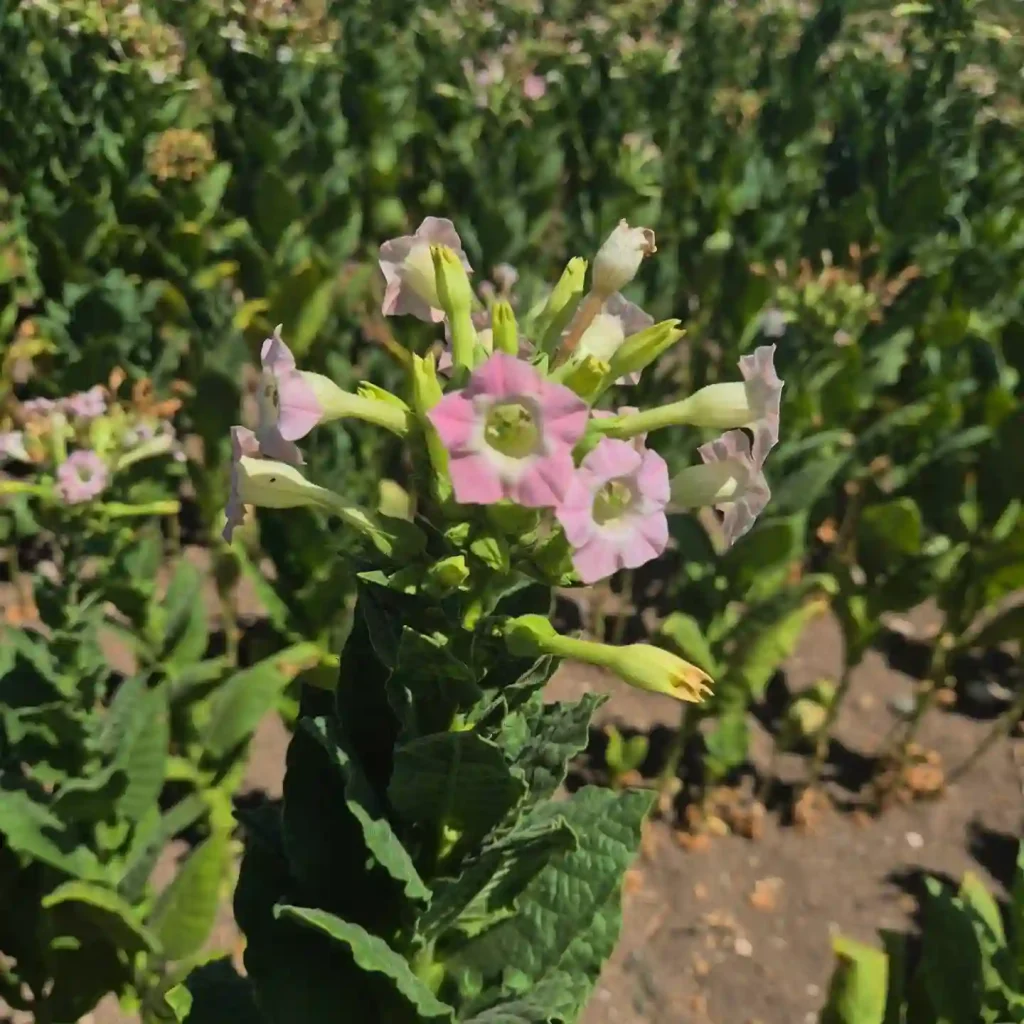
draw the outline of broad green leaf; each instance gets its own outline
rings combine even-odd
[[[124,773],[127,783],[117,802],[118,813],[127,820],[133,822],[139,821],[156,802],[164,786],[170,737],[169,718],[164,688],[159,688],[148,693],[145,699],[134,705],[133,720],[127,724],[121,735],[115,759],[118,770]]]
[[[960,899],[974,910],[1000,945],[1005,945],[1006,938],[998,905],[979,877],[972,872],[968,871],[964,874],[959,894]]]
[[[173,672],[199,661],[206,650],[208,642],[207,616],[201,593],[201,577],[197,568],[183,558],[178,564],[161,607],[163,611],[163,632],[160,645],[160,663],[168,670]]]
[[[782,605],[776,618],[772,614],[773,608],[753,610],[756,633],[740,644],[731,657],[730,674],[734,674],[754,699],[760,699],[772,677],[780,666],[793,652],[808,623],[825,609],[824,602],[813,600],[793,608]]]
[[[70,844],[71,835],[62,821],[43,806],[34,802],[24,791],[0,788],[0,833],[9,847],[20,854],[26,855],[80,880],[102,882],[106,881],[107,872],[87,846]]]
[[[409,821],[443,822],[465,833],[480,837],[502,820],[523,794],[524,784],[513,776],[498,746],[471,732],[454,732],[426,736],[399,747],[395,753],[393,774],[388,789],[389,798],[398,813]]]
[[[114,946],[132,953],[144,950],[151,952],[158,952],[159,945],[157,939],[143,924],[135,908],[113,890],[89,882],[71,881],[59,886],[43,897],[42,907],[47,910],[70,907],[93,920],[110,939]]]
[[[164,847],[177,835],[193,825],[207,813],[207,803],[200,794],[192,793],[161,816],[156,805],[152,806],[143,820],[139,822],[118,881],[118,891],[126,899],[133,902],[141,898],[153,870]]]
[[[918,554],[921,548],[924,528],[920,509],[913,499],[904,497],[887,502],[869,506],[861,513],[858,529],[858,549],[861,556],[886,567],[886,560],[894,556],[908,557]]]
[[[821,1016],[821,1024],[883,1024],[886,1010],[888,979],[888,960],[884,952],[842,936],[837,936],[832,943],[837,962],[831,983],[827,1002]]]
[[[719,665],[699,623],[694,617],[682,612],[671,613],[659,629],[660,634],[668,639],[682,656],[705,671],[715,679],[720,673]]]
[[[223,884],[229,864],[230,848],[227,836],[215,832],[189,855],[171,883],[160,895],[149,916],[147,924],[159,939],[165,957],[171,960],[181,959],[195,953],[207,939],[215,921]]]
[[[534,714],[527,713],[529,735],[526,742],[515,758],[515,765],[522,773],[532,799],[543,799],[553,795],[565,778],[569,761],[587,746],[590,722],[595,712],[607,699],[606,695],[586,694],[577,702],[561,702],[542,705]]]
[[[419,930],[427,939],[435,938],[456,922],[464,929],[469,917],[474,922],[484,920],[510,906],[529,882],[557,854],[576,849],[577,843],[573,830],[563,818],[550,818],[540,811],[527,815],[507,834],[486,842],[478,854],[472,855],[463,862],[457,877],[441,879],[434,884],[432,906],[420,917]],[[540,821],[534,816],[540,812]]]
[[[575,1018],[575,1001],[573,991],[573,979],[567,975],[554,973],[522,994],[509,994],[487,1008],[464,1018],[467,1024],[552,1024],[570,1024]]]
[[[264,716],[273,708],[289,681],[289,677],[277,665],[287,657],[287,651],[234,675],[226,681],[213,697],[209,721],[203,733],[202,742],[203,752],[216,762],[225,760],[247,742]]]
[[[346,804],[355,819],[359,822],[367,848],[373,857],[394,879],[402,884],[407,900],[430,901],[430,892],[419,875],[408,852],[397,837],[379,805],[377,797],[338,729],[332,721],[324,718],[303,719],[301,724],[321,745],[339,771],[343,780]]]
[[[714,721],[714,726],[705,736],[705,749],[704,762],[710,778],[719,781],[732,770],[745,762],[749,752],[749,728],[746,703],[735,706],[729,706],[722,709]]]
[[[929,879],[924,918],[920,972],[927,995],[939,1018],[951,1024],[977,1024],[982,1018],[983,993],[984,989],[982,956],[970,917],[954,900],[939,882]]]
[[[414,975],[407,961],[382,939],[353,924],[323,910],[280,904],[275,907],[275,915],[314,930],[347,947],[357,965],[365,971],[384,975],[415,1010],[421,1020],[454,1020],[454,1014],[451,1007],[437,999],[427,986]]]
[[[617,794],[586,786],[567,801],[542,805],[536,810],[538,824],[546,814],[552,818],[563,817],[578,837],[579,847],[556,858],[527,886],[521,897],[519,913],[488,930],[459,950],[452,965],[480,977],[485,985],[497,985],[507,969],[515,970],[536,984],[561,973],[572,977],[572,1003],[575,1013],[582,1007],[602,966],[617,941],[621,921],[620,898],[623,877],[638,849],[641,826],[651,806],[652,794],[638,791]]]

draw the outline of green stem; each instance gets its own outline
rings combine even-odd
[[[620,597],[627,597],[627,606],[632,604],[632,597],[634,582],[634,570],[626,569],[619,574],[620,590]],[[621,645],[624,639],[628,616],[624,613],[620,613],[615,621],[611,639],[611,643],[617,646]]]
[[[1001,738],[1009,735],[1017,721],[1024,715],[1024,688],[1022,688],[1013,703],[997,719],[987,734],[968,757],[957,766],[951,770],[946,779],[947,787],[967,774]]]
[[[678,776],[678,772],[683,756],[691,738],[695,734],[699,719],[698,714],[691,714],[692,708],[688,705],[684,704],[681,709],[679,723],[677,730],[669,745],[665,762],[659,774],[657,786],[660,793],[665,794]]]
[[[842,705],[850,692],[854,662],[848,658],[844,665],[839,683],[827,710],[825,719],[815,736],[814,753],[809,767],[806,788],[812,789],[818,786],[827,757],[832,729],[837,719]]]

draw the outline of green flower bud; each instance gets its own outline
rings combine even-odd
[[[472,369],[477,336],[472,321],[474,295],[464,266],[456,253],[446,246],[431,245],[430,250],[436,277],[439,300],[448,320],[451,333],[452,356],[455,376],[461,371],[467,372]]]
[[[537,320],[531,335],[540,339],[540,349],[551,355],[557,348],[563,332],[573,317],[584,293],[585,280],[588,262],[578,256],[570,260],[554,288]]]
[[[651,326],[625,339],[612,355],[606,387],[618,379],[643,370],[658,359],[661,355],[685,336],[685,331],[679,328],[679,320],[671,319]]]
[[[516,357],[519,353],[519,340],[516,320],[514,312],[510,304],[504,299],[495,304],[492,310],[492,330],[493,334],[492,351],[501,351]]]

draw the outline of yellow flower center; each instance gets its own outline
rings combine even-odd
[[[484,430],[485,441],[491,448],[508,457],[518,459],[525,458],[539,450],[541,435],[535,411],[525,402],[518,399],[495,404],[488,412]]]

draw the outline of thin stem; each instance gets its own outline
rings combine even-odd
[[[809,767],[806,788],[813,789],[819,784],[828,753],[830,742],[831,731],[837,719],[842,705],[849,693],[852,681],[853,665],[850,661],[846,661],[835,693],[826,711],[826,717],[815,736],[814,753]]]
[[[660,793],[665,794],[678,776],[678,771],[686,748],[696,729],[698,719],[697,715],[691,713],[691,707],[685,703],[681,709],[679,723],[677,730],[669,745],[665,762],[658,777],[657,787]]]
[[[1016,723],[1024,714],[1024,688],[1022,688],[1014,701],[997,719],[987,734],[966,759],[950,771],[946,779],[947,786],[952,784],[967,774],[1001,738],[1008,736]]]
[[[619,574],[620,584],[620,598],[626,597],[627,607],[632,605],[632,597],[634,582],[634,570],[626,569]],[[620,608],[620,613],[616,619],[612,632],[611,643],[617,646],[622,644],[625,634],[627,622],[627,616]]]

